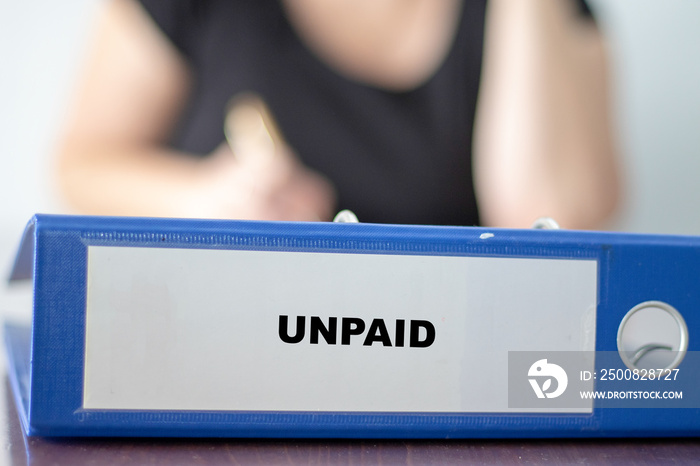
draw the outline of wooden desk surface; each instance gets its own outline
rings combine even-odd
[[[700,439],[580,440],[485,440],[416,441],[336,440],[332,441],[312,440],[240,440],[142,439],[61,439],[25,438],[21,431],[17,414],[7,383],[1,383],[0,412],[0,464],[37,466],[126,465],[373,465],[513,464],[591,464],[600,465],[615,464],[700,464]]]

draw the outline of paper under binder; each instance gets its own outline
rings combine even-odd
[[[700,380],[695,333],[700,330],[700,238],[566,231],[387,225],[121,218],[36,215],[26,228],[11,279],[33,279],[34,307],[31,329],[6,324],[5,334],[11,382],[24,428],[29,435],[63,436],[355,437],[369,438],[684,436],[700,434],[700,398],[693,390]],[[629,399],[593,399],[579,394],[604,388]],[[663,356],[653,380],[639,360]],[[640,316],[651,319],[654,338],[639,334]],[[649,401],[641,393],[671,394],[671,399]],[[631,344],[620,328],[634,333]]]

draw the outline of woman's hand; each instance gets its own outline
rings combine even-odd
[[[164,143],[169,139],[190,91],[191,78],[187,64],[170,43],[166,42],[137,2],[124,0],[105,3],[99,18],[96,33],[75,102],[60,139],[56,163],[57,182],[68,202],[78,213],[103,215],[300,220],[323,220],[331,218],[334,202],[333,189],[327,181],[304,167],[280,137],[272,147],[242,128],[235,139],[236,155],[225,143],[204,159],[172,150]]]
[[[331,219],[334,212],[335,197],[333,188],[325,178],[303,166],[286,145],[273,148],[262,146],[248,145],[246,154],[234,154],[228,144],[224,143],[210,157],[202,162],[190,193],[183,215],[193,217],[250,219],[261,220],[314,221]],[[274,153],[266,152],[272,149]]]
[[[197,203],[192,207],[195,214],[200,212],[212,217],[255,219],[260,220],[294,220],[301,221],[330,220],[335,198],[331,184],[321,176],[304,167],[286,143],[272,115],[261,97],[249,93],[234,97],[230,103],[224,126],[227,142],[223,144],[204,162],[199,175],[198,195],[191,197]]]

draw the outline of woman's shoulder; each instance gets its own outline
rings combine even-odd
[[[260,16],[267,14],[272,10],[281,10],[280,6],[276,0],[132,0],[140,4],[156,26],[167,38],[185,57],[190,58],[199,51],[199,44],[209,36],[208,32],[215,28],[228,27],[233,35],[236,31],[236,21],[247,23],[259,21]]]

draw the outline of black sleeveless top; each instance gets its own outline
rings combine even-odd
[[[141,0],[156,23],[191,65],[195,86],[185,112],[171,142],[174,148],[197,154],[208,154],[224,141],[223,124],[226,105],[231,97],[245,91],[254,91],[264,98],[289,144],[306,165],[326,175],[335,185],[338,195],[338,209],[352,209],[362,222],[422,224],[478,225],[479,218],[472,181],[471,160],[472,133],[481,69],[486,0],[468,0],[463,3],[459,28],[449,53],[437,72],[424,85],[406,92],[390,92],[347,79],[328,67],[307,49],[290,25],[278,0]]]

